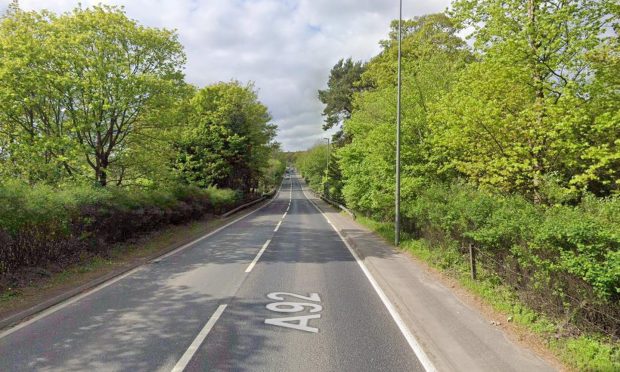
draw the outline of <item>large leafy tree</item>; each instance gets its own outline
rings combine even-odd
[[[327,130],[341,126],[344,121],[350,118],[353,110],[353,103],[352,101],[354,93],[362,91],[369,87],[363,85],[361,77],[365,70],[366,65],[360,61],[353,61],[351,58],[339,60],[331,69],[329,78],[327,84],[327,89],[318,91],[318,95],[319,99],[325,106],[323,113],[325,120],[322,129]],[[334,138],[337,141],[343,141],[343,134],[340,130]]]
[[[59,18],[58,27],[60,36],[56,40],[62,47],[62,61],[68,65],[67,79],[71,86],[66,95],[66,114],[77,140],[84,151],[87,162],[95,174],[96,179],[103,187],[107,184],[109,170],[131,146],[134,134],[167,125],[153,112],[165,111],[176,103],[175,95],[180,92],[184,84],[181,70],[185,60],[183,49],[174,32],[144,27],[127,18],[123,12],[115,8],[105,7],[96,7],[88,10],[77,9],[72,13]]]
[[[58,181],[64,174],[72,174],[76,166],[75,159],[76,148],[69,137],[64,114],[65,107],[63,94],[65,83],[62,76],[58,74],[53,39],[56,35],[53,24],[57,20],[53,14],[46,12],[22,12],[14,2],[0,21],[0,126],[1,170],[4,176],[13,177],[22,177],[31,182],[44,180],[50,182]]]
[[[364,83],[375,88],[354,95],[354,110],[350,119],[345,122],[345,133],[352,138],[352,142],[338,151],[345,185],[343,191],[346,201],[354,208],[385,217],[391,213],[394,193],[394,161],[395,147],[397,50],[394,40],[397,23],[392,23],[391,39],[382,43],[384,50],[368,64],[367,70],[362,77]],[[403,199],[415,197],[416,190],[428,181],[435,173],[428,161],[429,149],[427,145],[430,105],[447,92],[457,74],[465,65],[470,58],[466,45],[456,34],[457,30],[451,20],[443,14],[434,14],[405,21],[405,36],[402,43],[403,61],[402,140]]]
[[[77,8],[72,12],[57,16],[47,12],[23,12],[13,3],[0,26],[2,59],[0,63],[0,104],[2,108],[2,142],[5,172],[25,177],[32,181],[56,182],[65,177],[91,179],[103,186],[108,185],[110,173],[115,175],[114,181],[120,184],[125,178],[127,168],[132,166],[131,159],[138,159],[140,141],[137,136],[164,130],[170,110],[176,107],[179,94],[185,89],[181,70],[185,60],[183,48],[172,31],[144,27],[129,19],[120,8],[101,6],[87,9]]]
[[[187,182],[204,187],[210,186],[227,187],[249,192],[257,189],[263,169],[269,168],[268,160],[276,144],[272,142],[276,134],[276,127],[270,123],[271,119],[267,109],[259,100],[252,84],[244,85],[235,81],[227,83],[220,83],[205,87],[197,92],[190,102],[191,109],[183,136],[176,142],[177,154],[176,168],[183,179]]]
[[[618,189],[618,148],[617,89],[609,89],[608,74],[617,54],[618,7],[611,1],[566,1],[558,0],[498,1],[494,0],[478,1],[463,0],[454,2],[453,15],[465,26],[471,26],[480,62],[473,65],[464,73],[453,92],[437,105],[434,126],[436,154],[443,159],[442,163],[465,174],[477,183],[523,193],[538,201],[543,201],[542,191],[550,179],[560,183],[567,191],[585,189],[604,195]]]

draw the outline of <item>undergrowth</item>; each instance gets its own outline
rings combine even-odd
[[[594,332],[590,332],[576,335],[564,335],[559,332],[564,324],[561,319],[553,318],[531,308],[521,301],[518,292],[503,283],[502,279],[491,270],[479,267],[477,280],[471,280],[468,258],[462,254],[452,241],[446,244],[432,244],[425,238],[416,239],[409,234],[405,233],[401,236],[401,249],[411,252],[416,257],[456,279],[462,285],[491,305],[494,309],[506,315],[505,321],[513,322],[541,337],[552,351],[571,369],[578,371],[620,371],[620,346],[608,336]],[[374,231],[390,242],[394,241],[394,224],[381,222],[360,215],[356,220]]]

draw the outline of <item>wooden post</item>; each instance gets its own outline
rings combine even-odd
[[[475,250],[472,244],[470,242],[469,247],[470,263],[471,275],[472,279],[476,280],[476,276],[477,272],[476,269]]]

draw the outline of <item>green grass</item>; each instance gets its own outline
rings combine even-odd
[[[22,294],[18,291],[10,288],[9,289],[1,293],[0,294],[0,303],[6,302],[17,298]]]
[[[507,315],[505,321],[513,322],[536,334],[546,341],[547,345],[569,369],[580,371],[599,371],[603,372],[620,371],[620,344],[598,334],[583,335],[576,337],[556,337],[558,326],[557,322],[531,309],[520,301],[515,291],[502,284],[499,277],[479,267],[477,280],[471,279],[467,259],[460,254],[454,247],[433,245],[423,239],[414,239],[406,234],[401,237],[401,249],[411,252],[414,256],[458,280],[460,284],[492,306],[496,310]],[[392,224],[380,222],[359,215],[357,221],[379,234],[389,242],[394,242],[394,229]]]

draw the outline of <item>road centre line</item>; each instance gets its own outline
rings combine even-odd
[[[111,279],[82,293],[68,299],[62,302],[52,306],[29,319],[12,327],[0,332],[0,339],[5,337],[46,317],[75,303],[86,297],[91,295],[129,276],[142,269],[149,264],[159,262],[188,248],[205,239],[206,239],[241,220],[254,214],[268,206],[276,200],[282,189],[283,183],[281,183],[276,194],[269,202],[260,207],[241,216],[209,233],[190,242],[174,250],[156,258],[125,273]]]
[[[318,211],[322,214],[332,227],[354,258],[385,306],[416,356],[424,368],[428,372],[436,372],[437,370],[417,341],[400,316],[396,309],[374,278],[363,262],[347,241],[336,227],[331,222],[324,212],[309,198],[303,189],[302,190],[303,194]]]
[[[285,218],[288,212],[287,210],[283,215],[282,218],[283,220]]]
[[[226,308],[228,304],[223,304],[218,306],[218,307],[214,313],[209,319],[205,325],[182,356],[170,372],[182,372],[185,368],[201,345],[204,341],[211,330]]]
[[[276,227],[275,226],[274,232],[277,232],[280,227],[281,223],[282,225],[282,221],[283,220],[279,221]]]
[[[260,250],[257,255],[254,259],[246,269],[245,272],[247,273],[251,272],[254,267],[270,243],[272,239],[268,239],[270,240],[267,240]]]

